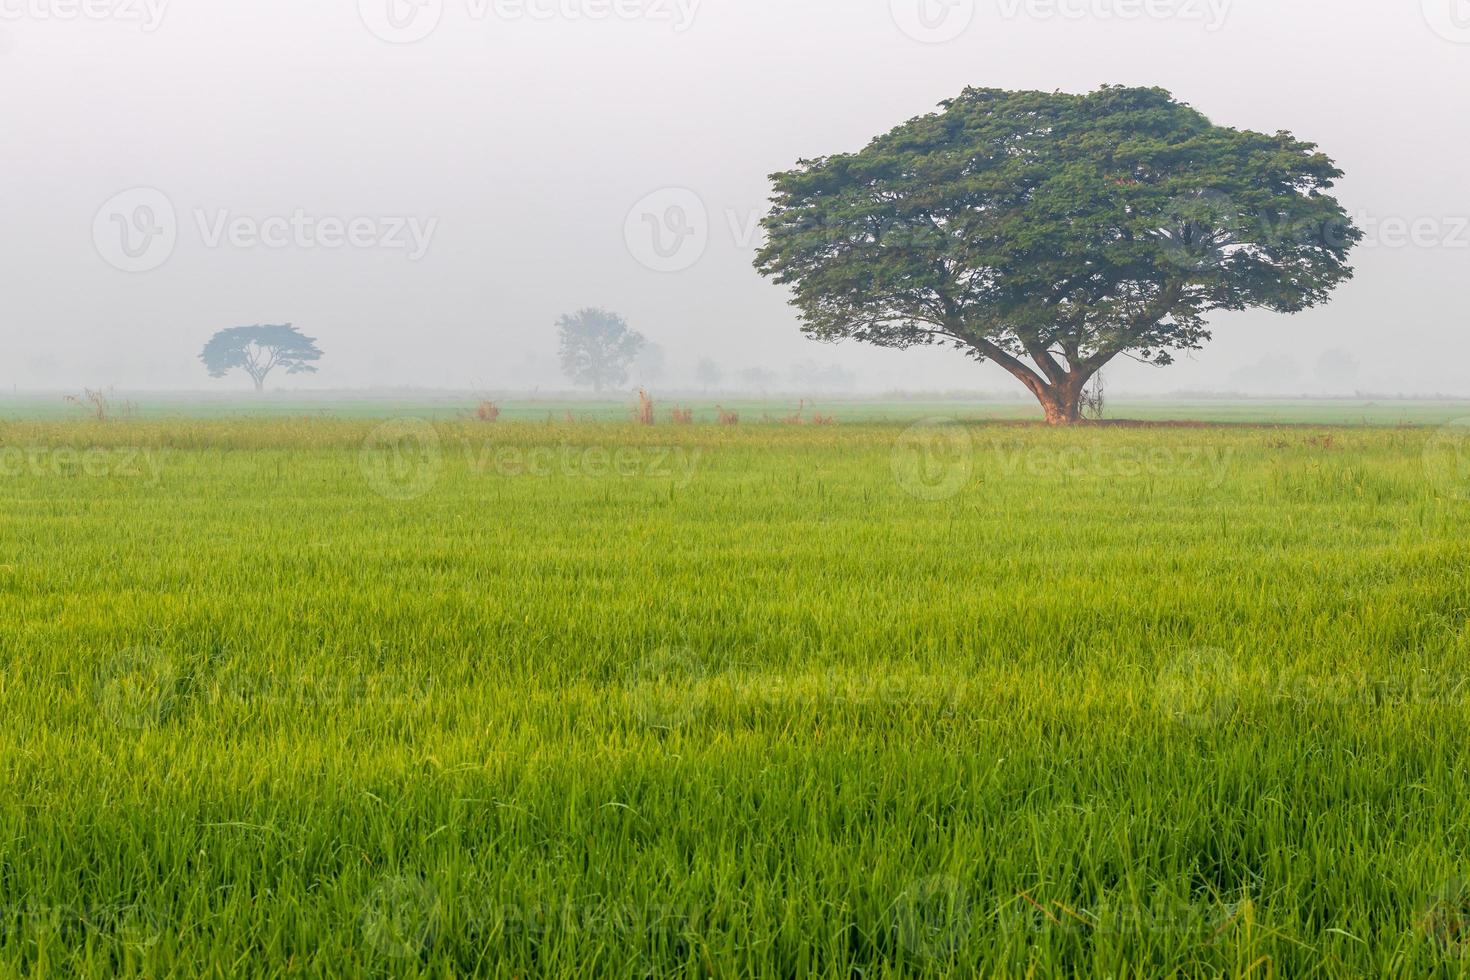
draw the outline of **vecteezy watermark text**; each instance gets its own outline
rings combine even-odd
[[[1010,20],[1025,18],[1041,20],[1091,20],[1108,21],[1171,20],[1201,24],[1206,31],[1214,32],[1223,28],[1234,0],[996,0],[1003,18]]]
[[[564,443],[556,446],[486,446],[466,448],[466,459],[471,472],[506,477],[554,477],[599,479],[610,478],[633,479],[641,478],[672,479],[677,486],[687,486],[693,479],[703,451],[699,448],[687,449],[681,446],[624,446],[611,449],[599,446],[582,446]]]
[[[662,23],[671,25],[675,33],[682,34],[691,28],[703,0],[456,0],[464,16],[473,22],[570,21],[602,22],[609,21]],[[446,0],[358,0],[359,12],[364,25],[377,39],[394,44],[409,44],[424,40],[437,30],[446,15]]]
[[[207,248],[217,248],[223,245],[241,249],[260,247],[272,249],[376,249],[405,252],[409,261],[419,261],[427,252],[438,226],[438,219],[399,215],[342,217],[311,215],[303,209],[296,209],[289,215],[265,216],[239,215],[227,210],[208,211],[196,208],[194,216],[201,239]]]
[[[1186,213],[1198,222],[1202,212],[1232,233],[1218,254],[1201,255],[1195,250],[1176,246],[1163,228],[1158,238],[1165,257],[1177,252],[1177,261],[1185,265],[1218,264],[1228,260],[1234,248],[1271,244],[1307,243],[1339,248],[1353,246],[1390,250],[1413,249],[1470,250],[1470,214],[1397,214],[1357,210],[1346,219],[1325,221],[1315,218],[1281,218],[1247,213],[1225,195],[1205,191],[1180,196],[1174,209],[1157,216],[1161,225],[1178,224]],[[670,273],[686,271],[699,263],[714,244],[752,253],[762,245],[764,208],[754,206],[714,208],[693,188],[669,185],[644,195],[627,210],[623,228],[626,250],[641,265],[654,272]],[[897,250],[930,250],[945,245],[930,226],[894,222],[870,228],[876,243]],[[817,231],[823,226],[820,220],[804,219],[803,226]],[[1113,233],[1113,228],[1098,228],[1099,233]]]
[[[1116,444],[1100,439],[1071,446],[1032,445],[995,439],[987,446],[979,445],[969,429],[952,419],[932,418],[915,423],[896,440],[891,455],[893,477],[897,485],[912,497],[934,502],[952,499],[973,485],[977,475],[1033,479],[1069,478],[1123,480],[1174,475],[1198,481],[1208,489],[1219,489],[1225,482],[1234,459],[1234,448],[1206,444],[1140,447]]]
[[[72,22],[79,21],[113,21],[137,25],[146,33],[156,32],[162,23],[171,0],[0,0],[0,21]]]
[[[2,446],[0,450],[0,477],[71,477],[144,479],[157,483],[161,476],[164,460],[162,452],[143,448],[102,448]]]
[[[702,456],[702,449],[673,445],[602,446],[573,444],[527,445],[487,442],[461,442],[466,468],[472,476],[492,476],[501,478],[634,479],[668,480],[679,490],[692,484]],[[445,469],[448,453],[436,427],[426,419],[407,417],[389,420],[376,427],[364,440],[359,457],[360,468],[370,487],[384,498],[406,501],[422,498],[435,487]]]
[[[1217,488],[1223,485],[1234,455],[1234,448],[1205,445],[1171,447],[1161,446],[1142,448],[1109,445],[1095,439],[1088,446],[1009,448],[997,441],[992,447],[997,472],[1007,476],[1025,475],[1029,477],[1070,476],[1125,479],[1151,475],[1158,476],[1174,473],[1199,473],[1208,477],[1207,486]]]
[[[1220,31],[1228,17],[1233,0],[993,0],[993,7],[1001,19],[1011,21],[1022,19],[1079,21],[1084,20],[1130,22],[1144,20],[1175,21],[1202,25],[1209,32]],[[939,44],[955,40],[967,32],[978,18],[982,5],[978,0],[889,0],[893,21],[906,36],[924,43]]]
[[[315,214],[301,207],[284,214],[242,214],[226,208],[195,208],[189,213],[199,241],[205,248],[326,250],[376,250],[403,253],[410,262],[420,261],[428,252],[439,225],[439,218],[389,214],[361,214],[350,216]],[[92,236],[97,252],[108,264],[124,272],[139,273],[154,270],[169,260],[187,223],[182,223],[170,196],[154,187],[135,187],[113,196],[98,209],[93,219]]]

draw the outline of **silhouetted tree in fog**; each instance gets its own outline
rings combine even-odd
[[[200,356],[211,377],[222,377],[236,369],[243,370],[252,380],[257,392],[263,391],[266,378],[277,367],[285,368],[288,374],[315,373],[318,369],[312,364],[323,356],[314,339],[305,336],[291,324],[244,326],[224,329],[216,333],[205,346]]]
[[[576,384],[591,386],[597,393],[627,383],[629,368],[647,343],[644,337],[631,329],[621,316],[602,309],[588,308],[559,318],[560,355],[563,372]]]

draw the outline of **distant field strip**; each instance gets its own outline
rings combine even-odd
[[[486,975],[503,977],[1413,976],[1470,976],[1470,427],[1073,429],[976,424],[572,424],[556,419],[489,424],[439,419],[0,421],[0,975]]]
[[[479,398],[492,399],[502,412],[502,421],[564,423],[625,422],[631,419],[636,397],[595,400],[510,393],[484,396],[444,393],[400,396],[286,393],[232,395],[134,394],[112,392],[109,406],[114,415],[156,420],[301,419],[383,419],[406,416],[453,422],[473,418]],[[672,394],[653,392],[658,420],[668,422],[675,408],[688,408],[699,422],[715,423],[721,408],[736,412],[744,423],[779,422],[799,412],[824,414],[846,423],[910,422],[936,416],[967,420],[1040,420],[1041,412],[1030,396],[1010,398],[869,397],[828,394],[819,397]],[[1108,400],[1107,417],[1113,419],[1328,425],[1440,425],[1470,416],[1470,401],[1367,399],[1220,399],[1116,398]],[[0,395],[0,421],[77,420],[87,417],[83,408],[64,399],[63,394]]]

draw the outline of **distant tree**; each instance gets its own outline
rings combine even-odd
[[[1269,354],[1232,372],[1229,378],[1230,384],[1234,390],[1258,394],[1284,394],[1300,388],[1302,384],[1302,364],[1294,357],[1282,354]]]
[[[1318,360],[1316,370],[1320,382],[1334,394],[1347,394],[1355,391],[1360,369],[1358,361],[1351,354],[1339,349],[1329,349],[1321,354]]]
[[[856,378],[852,372],[838,365],[820,365],[809,359],[792,365],[789,374],[791,381],[799,387],[818,389],[837,390],[850,389],[856,384]]]
[[[662,379],[666,370],[666,351],[661,345],[647,340],[635,359],[634,368],[640,381],[645,384],[654,384]]]
[[[1088,95],[969,88],[936,113],[913,119],[855,153],[800,161],[794,170],[774,175],[773,211],[762,221],[768,240],[755,261],[760,272],[792,288],[805,333],[818,340],[855,339],[880,346],[950,345],[1011,372],[1038,400],[1053,425],[1077,422],[1087,381],[1116,356],[1167,366],[1177,351],[1197,350],[1211,337],[1206,318],[1213,312],[1256,308],[1291,314],[1326,302],[1335,286],[1351,277],[1347,254],[1362,236],[1330,190],[1342,172],[1314,145],[1283,131],[1270,135],[1219,126],[1160,88],[1105,87]]]
[[[769,369],[761,367],[749,367],[738,372],[738,377],[743,384],[752,389],[766,390],[777,382],[779,378],[775,372]]]
[[[696,379],[705,390],[719,388],[725,377],[724,368],[717,362],[709,358],[701,358],[696,367]]]
[[[317,368],[312,364],[323,356],[314,339],[305,336],[290,324],[234,327],[222,330],[215,334],[205,346],[199,358],[206,366],[211,377],[222,377],[236,369],[243,370],[252,380],[257,392],[262,391],[267,376],[278,367],[284,368],[288,374],[316,373]]]
[[[626,384],[630,367],[647,343],[643,336],[631,330],[622,317],[603,309],[589,308],[561,317],[558,322],[561,364],[564,373],[575,383],[590,386],[599,394],[608,388]]]

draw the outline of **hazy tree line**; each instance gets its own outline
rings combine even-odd
[[[556,323],[559,363],[563,376],[574,385],[601,394],[624,390],[631,384],[646,386],[673,380],[666,348],[640,334],[619,314],[602,308],[587,308],[562,316]],[[288,374],[316,373],[324,354],[314,338],[306,336],[292,324],[230,327],[219,331],[209,339],[199,357],[211,377],[220,378],[237,371],[250,378],[257,392],[265,390],[266,380],[278,369]],[[809,359],[792,365],[785,373],[765,366],[744,366],[732,369],[706,356],[694,366],[693,378],[696,387],[708,391],[741,390],[765,392],[785,389],[839,391],[855,389],[857,378],[851,371],[836,365],[823,365]]]

